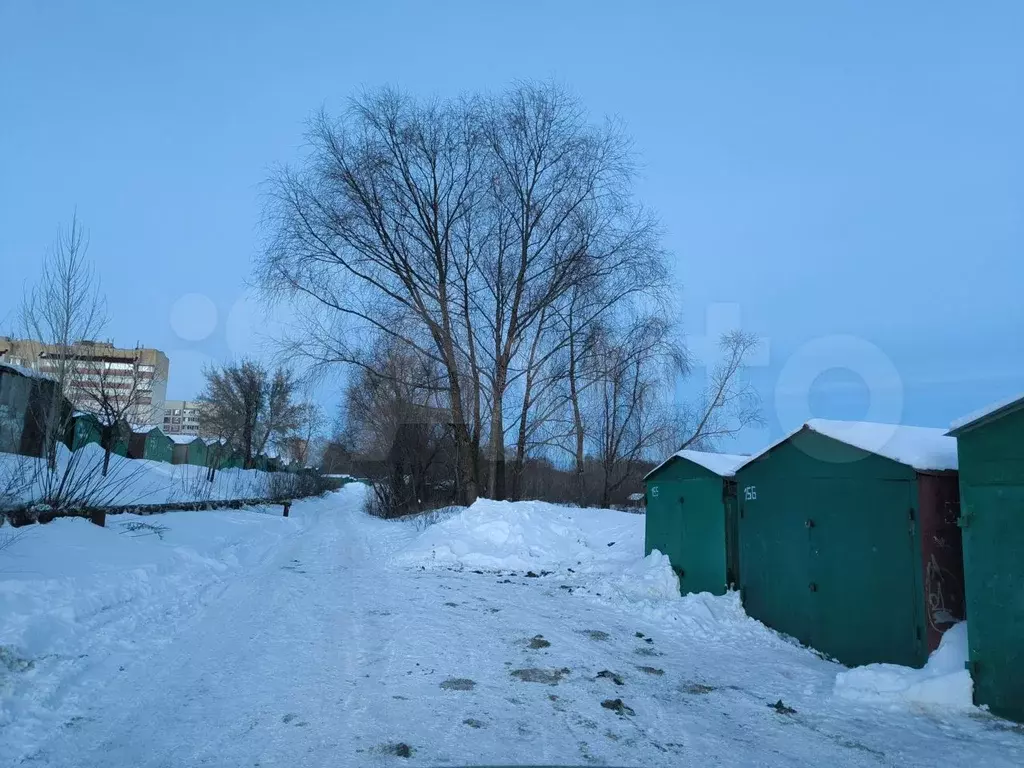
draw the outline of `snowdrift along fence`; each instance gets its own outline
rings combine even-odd
[[[112,457],[107,472],[103,473],[104,453],[97,445],[89,444],[76,451],[61,450],[53,467],[46,460],[0,453],[0,526],[7,520],[13,525],[47,522],[58,517],[86,517],[97,521],[107,514],[130,512],[153,514],[173,510],[198,510],[272,503],[319,495],[330,489],[326,479],[315,471],[269,473],[256,470],[231,469],[214,472],[205,467],[186,465],[172,466],[162,462]]]

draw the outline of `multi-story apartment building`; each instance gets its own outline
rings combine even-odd
[[[64,370],[65,394],[75,408],[95,412],[100,395],[124,404],[124,416],[135,425],[157,423],[162,417],[165,407],[166,388],[169,372],[169,359],[161,350],[141,347],[119,348],[108,342],[82,340],[65,348],[32,340],[15,339],[0,336],[0,360],[53,376]]]
[[[165,400],[164,407],[162,429],[168,435],[178,434],[204,436],[201,430],[201,403],[196,401],[180,400]]]

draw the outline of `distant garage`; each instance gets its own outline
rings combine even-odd
[[[679,578],[682,593],[707,592],[719,595],[738,582],[739,570],[738,528],[734,474],[736,467],[748,460],[747,456],[684,450],[675,454],[645,476],[646,492],[645,549],[647,554],[656,549],[667,555]]]
[[[975,703],[986,705],[996,714],[1024,722],[1024,394],[990,407],[955,423],[951,432],[958,442],[966,599],[970,619],[968,629],[969,664],[974,682]]]
[[[207,446],[204,440],[198,436],[184,435],[169,435],[173,443],[172,454],[172,463],[177,465],[186,464],[205,466],[207,457]]]
[[[173,453],[174,441],[164,433],[158,426],[150,425],[133,427],[128,448],[128,458],[150,460],[171,463],[173,459]]]
[[[964,617],[963,582],[956,444],[942,429],[815,419],[747,462],[736,471],[739,520],[741,594],[748,614],[850,666],[880,662],[921,667],[945,630]]]

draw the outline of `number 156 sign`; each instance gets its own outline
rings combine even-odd
[[[744,499],[747,501],[756,500],[757,498],[756,486],[746,486],[744,489]]]

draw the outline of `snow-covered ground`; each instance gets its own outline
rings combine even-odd
[[[97,506],[149,504],[160,504],[173,502],[267,498],[271,473],[255,470],[230,469],[218,470],[212,483],[207,480],[208,471],[205,467],[126,458],[111,454],[107,477],[101,476],[105,451],[98,445],[90,442],[73,453],[62,445],[58,445],[57,470],[48,474],[45,460],[0,452],[0,505],[36,501],[45,495],[45,490],[60,485],[70,489],[80,488],[88,501]]]
[[[257,512],[175,513],[140,520],[166,526],[164,533],[96,528],[83,521],[55,521],[0,554],[0,646],[0,763],[54,766],[602,764],[629,765],[1024,765],[1023,730],[974,708],[848,698],[836,677],[845,670],[746,618],[736,597],[679,596],[664,557],[642,558],[643,517],[625,513],[484,501],[431,526],[371,519],[359,511],[365,488],[351,484],[325,498],[298,502],[289,520]]]

